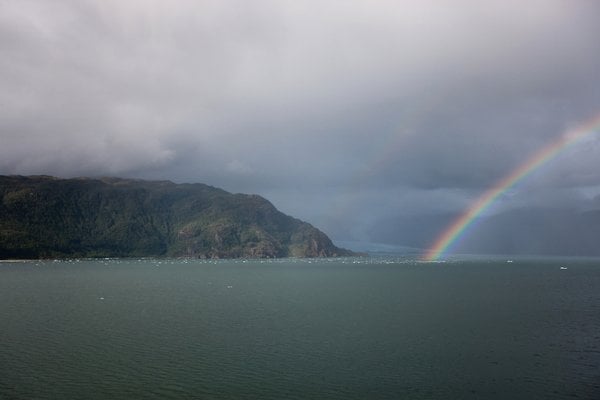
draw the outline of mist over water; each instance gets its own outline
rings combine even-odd
[[[600,391],[600,261],[596,259],[537,259],[448,261],[441,263],[424,263],[400,256],[317,260],[223,261],[173,260],[88,260],[0,263],[0,313],[4,325],[0,332],[0,398],[29,399],[71,398],[340,399],[416,399],[597,398]]]

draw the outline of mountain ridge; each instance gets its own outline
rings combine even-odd
[[[222,189],[199,183],[176,184],[170,181],[154,181],[111,177],[95,178],[85,177],[66,179],[43,175],[25,176],[0,176],[0,258],[117,257],[159,256],[213,258],[258,258],[342,256],[355,255],[351,251],[337,248],[325,234],[308,223],[281,213],[268,200],[256,195],[230,193]]]

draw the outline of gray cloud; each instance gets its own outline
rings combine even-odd
[[[230,190],[264,194],[282,209],[331,231],[346,219],[359,237],[369,230],[369,224],[385,216],[455,213],[540,147],[599,112],[600,30],[595,19],[600,9],[594,2],[539,1],[382,1],[374,4],[356,1],[185,1],[139,1],[59,0],[51,2],[24,0],[0,2],[0,174],[111,175],[204,182]],[[567,151],[524,186],[518,205],[538,203],[542,193],[559,186],[570,202],[586,201],[600,184],[600,176],[594,168],[600,149],[597,138],[591,136],[585,144]]]

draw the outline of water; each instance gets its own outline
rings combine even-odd
[[[0,263],[0,399],[119,399],[138,398],[183,399],[522,399],[600,399],[600,260],[480,260],[426,263],[390,258],[369,259],[247,261],[117,260]]]

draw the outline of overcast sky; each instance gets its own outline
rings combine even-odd
[[[113,0],[0,0],[0,174],[46,174],[64,177],[104,175],[205,183],[231,191],[262,194],[283,211],[310,222],[336,238],[367,240],[378,220],[458,213],[485,190],[551,140],[600,113],[600,2],[571,0],[414,1],[294,0]],[[587,207],[600,191],[600,138],[592,134],[582,144],[569,149],[498,201],[494,211],[523,207]]]

